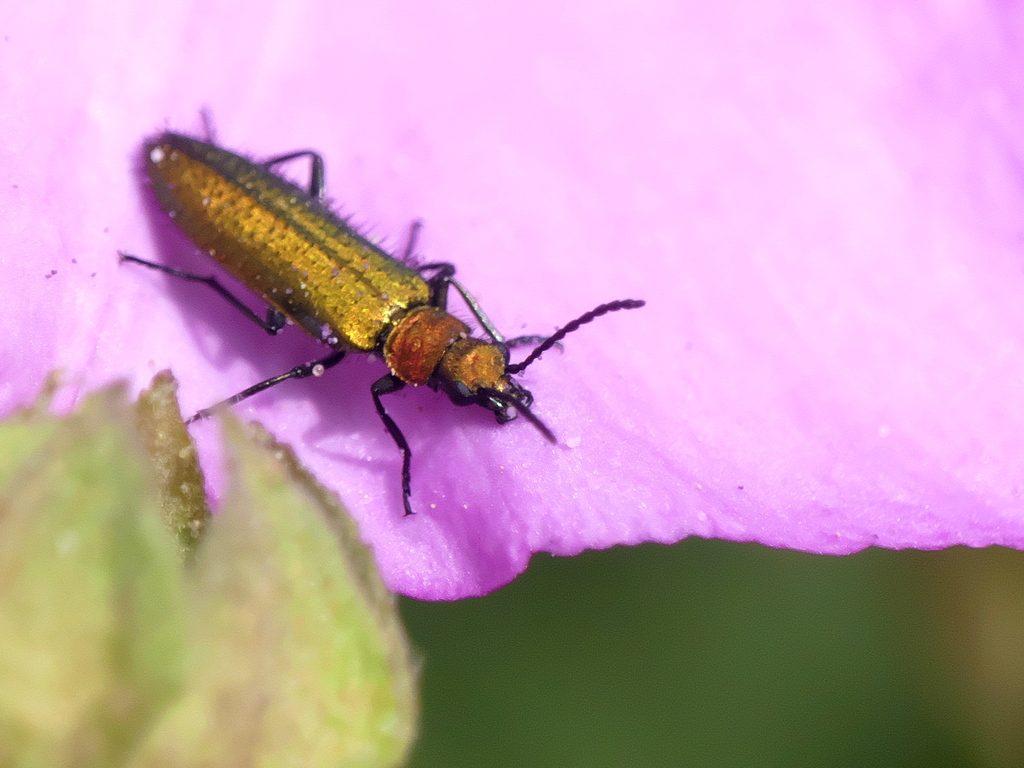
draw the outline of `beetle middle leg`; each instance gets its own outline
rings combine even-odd
[[[321,359],[296,366],[289,371],[262,381],[210,407],[200,410],[185,422],[189,424],[209,417],[218,411],[236,404],[275,385],[291,379],[300,379],[322,375],[324,371],[332,367],[341,361],[346,353],[342,351],[335,351],[330,355]]]
[[[377,412],[385,427],[401,452],[403,457],[402,474],[402,484],[403,502],[406,516],[414,514],[412,510],[410,501],[411,491],[411,450],[406,439],[395,421],[386,411],[381,400],[382,395],[394,393],[404,388],[405,384],[393,374],[387,374],[376,381],[371,387],[371,392]]]

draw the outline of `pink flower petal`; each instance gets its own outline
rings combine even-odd
[[[319,381],[287,384],[236,409],[271,426],[351,506],[392,588],[416,597],[446,599],[483,593],[514,578],[535,550],[569,555],[588,547],[709,536],[843,554],[869,546],[935,548],[957,543],[1024,545],[1024,275],[1020,15],[1013,7],[747,1],[728,4],[367,4],[363,7],[216,3],[11,8],[0,44],[0,168],[0,273],[7,297],[0,362],[0,411],[32,400],[49,368],[66,370],[61,407],[69,407],[86,391],[121,376],[141,388],[156,370],[173,367],[188,412],[321,353],[295,329],[273,340],[202,290],[117,264],[117,248],[195,270],[206,264],[158,211],[137,175],[141,140],[166,126],[198,133],[200,106],[210,106],[222,144],[262,157],[305,146],[325,153],[330,191],[341,207],[398,251],[411,218],[424,218],[423,258],[457,263],[460,277],[506,333],[545,333],[598,303],[617,298],[645,298],[649,307],[603,318],[567,339],[564,353],[550,352],[523,376],[541,416],[562,439],[554,448],[523,420],[500,428],[481,409],[458,409],[430,390],[399,393],[387,403],[412,444],[415,517],[401,516],[398,454],[373,411],[367,387],[384,369],[368,359],[348,360]]]

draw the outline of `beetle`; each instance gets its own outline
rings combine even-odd
[[[628,299],[605,303],[581,315],[549,337],[526,336],[509,339],[502,336],[474,298],[454,277],[456,269],[451,263],[411,264],[419,224],[414,224],[402,259],[394,258],[357,231],[325,204],[324,160],[312,149],[286,153],[258,163],[206,141],[167,131],[145,145],[145,165],[158,202],[180,229],[202,250],[268,305],[265,317],[258,315],[214,277],[190,273],[120,252],[120,258],[188,281],[205,284],[269,334],[278,334],[290,320],[330,349],[327,355],[260,382],[190,417],[189,424],[289,379],[318,376],[351,353],[378,354],[390,371],[372,384],[371,395],[379,418],[402,454],[402,497],[406,516],[411,514],[411,451],[404,434],[382,404],[382,396],[423,384],[445,393],[454,404],[483,406],[502,424],[521,415],[554,444],[555,434],[532,412],[533,395],[513,378],[568,334],[605,313],[642,307],[644,301]],[[311,166],[308,188],[302,189],[273,172],[275,165],[307,157]],[[446,311],[450,287],[460,295],[487,338],[474,338],[468,325]],[[538,344],[521,362],[510,363],[509,349],[531,343]]]

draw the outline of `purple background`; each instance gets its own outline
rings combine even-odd
[[[177,373],[186,414],[321,353],[295,329],[273,340],[202,290],[117,264],[118,249],[204,272],[207,264],[158,212],[138,173],[142,139],[165,128],[199,133],[199,108],[210,108],[222,144],[260,158],[309,146],[326,157],[328,190],[341,210],[397,251],[413,217],[426,221],[419,252],[426,261],[448,260],[506,334],[545,333],[598,303],[617,298],[645,298],[648,307],[603,318],[568,339],[564,353],[549,353],[524,376],[540,415],[562,439],[554,448],[523,421],[499,428],[482,409],[458,409],[427,389],[393,396],[387,404],[413,446],[414,518],[401,516],[398,453],[375,416],[367,387],[384,369],[366,358],[350,359],[319,381],[288,384],[235,410],[263,422],[351,506],[391,588],[412,596],[442,600],[480,594],[510,581],[537,550],[569,555],[587,548],[700,535],[835,554],[870,546],[925,547],[1024,543],[1024,259],[1022,18],[1016,6],[862,2],[737,2],[725,3],[443,3],[265,3],[65,4],[7,8],[0,43],[0,280],[8,300],[0,319],[0,412],[33,400],[50,368],[66,374],[56,406],[65,410],[94,387],[123,377],[137,390],[165,366]],[[218,488],[212,424],[196,427]]]

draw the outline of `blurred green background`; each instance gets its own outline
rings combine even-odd
[[[445,604],[402,600],[402,610],[413,643],[424,659],[422,732],[410,766],[936,766],[1024,766],[1024,554],[1000,548],[930,552],[869,550],[850,557],[822,557],[746,544],[693,539],[671,547],[652,545],[585,553],[577,558],[535,557],[526,573],[511,585],[485,598]]]

